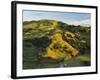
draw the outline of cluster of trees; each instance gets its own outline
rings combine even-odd
[[[69,32],[72,32],[73,34],[75,34],[76,36],[74,38],[70,34],[67,34],[67,37],[65,36],[65,38],[64,39],[66,39],[68,41],[68,38],[67,38],[69,36],[70,37],[70,40],[69,41],[72,42],[71,45],[79,49],[81,54],[88,53],[89,54],[90,53],[90,33],[92,32],[90,31],[90,27],[84,27],[84,26],[80,26],[80,25],[76,26],[75,25],[69,25],[65,23],[62,23],[62,22],[58,22],[58,27],[63,30],[64,32],[69,31]],[[77,33],[78,35],[76,35]],[[65,35],[66,35],[66,34]]]

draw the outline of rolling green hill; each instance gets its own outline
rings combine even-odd
[[[61,67],[62,64],[64,66],[62,67],[66,67],[83,66],[89,66],[90,64],[90,54],[90,27],[77,26],[73,25],[69,25],[60,21],[52,20],[43,19],[43,20],[36,21],[24,22],[23,23],[23,68],[26,69],[43,68],[48,68]]]

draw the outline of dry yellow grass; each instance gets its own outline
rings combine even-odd
[[[73,47],[67,42],[62,39],[62,34],[61,35],[62,31],[61,30],[56,30],[54,35],[52,36],[52,43],[49,45],[49,47],[47,48],[47,53],[44,55],[44,57],[50,57],[54,59],[64,58],[65,60],[71,59],[72,58],[71,55],[76,56],[78,54],[78,50]],[[54,48],[55,44],[59,44],[60,45],[60,48],[56,49]],[[64,49],[66,49],[64,50]],[[65,51],[65,50],[67,50]],[[61,50],[62,50],[62,51]]]

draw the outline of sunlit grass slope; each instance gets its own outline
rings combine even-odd
[[[63,64],[67,64],[66,68],[67,67],[78,66],[83,66],[90,65],[91,61],[90,62],[91,57],[90,50],[90,36],[91,28],[89,27],[84,27],[79,25],[77,26],[73,25],[69,25],[60,21],[54,20],[43,19],[41,20],[35,21],[23,22],[23,67],[24,69],[37,68],[43,68],[48,67],[46,68],[53,67],[59,67],[61,62],[66,62]]]

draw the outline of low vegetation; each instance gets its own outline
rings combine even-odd
[[[23,69],[28,69],[43,68],[47,68],[64,67],[72,67],[85,66],[89,66],[90,64],[90,31],[91,31],[90,27],[81,26],[69,25],[60,21],[52,20],[43,19],[43,20],[36,21],[24,22],[23,23]]]

